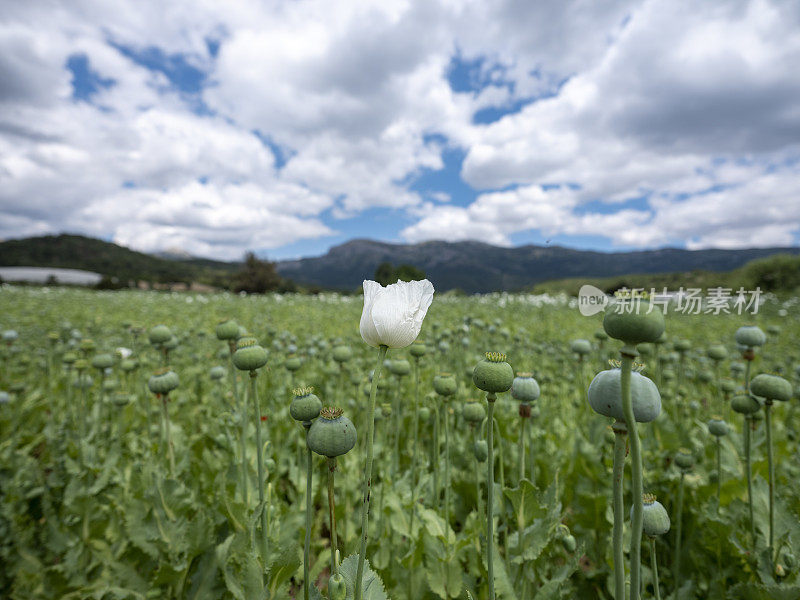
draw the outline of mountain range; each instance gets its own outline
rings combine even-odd
[[[332,248],[323,256],[278,262],[277,269],[281,275],[298,283],[337,289],[352,289],[360,286],[364,278],[371,278],[380,262],[389,262],[395,265],[410,264],[423,270],[439,291],[458,289],[470,293],[504,290],[513,291],[527,289],[540,282],[558,279],[582,277],[606,277],[619,275],[668,273],[700,270],[709,271],[731,271],[752,260],[779,253],[800,254],[799,247],[725,250],[720,249],[686,250],[674,248],[612,253],[572,249],[566,247],[529,245],[505,248],[472,241],[458,242],[431,241],[412,245],[387,243],[363,239],[356,239]]]
[[[472,241],[460,242],[433,241],[416,244],[394,244],[364,239],[355,239],[334,247],[321,256],[276,262],[278,274],[303,286],[350,291],[359,288],[363,280],[373,278],[377,266],[386,261],[396,266],[409,264],[423,270],[439,291],[458,289],[468,293],[529,289],[539,282],[569,278],[594,278],[634,274],[650,274],[698,271],[726,272],[740,267],[749,261],[779,253],[800,254],[800,247],[773,248],[684,250],[675,248],[611,253],[572,249],[566,247],[529,245],[507,248]],[[179,281],[198,281],[222,287],[242,264],[194,257],[174,250],[156,255],[145,254],[101,240],[77,235],[61,235],[0,241],[0,266],[28,266],[85,269],[122,280]]]

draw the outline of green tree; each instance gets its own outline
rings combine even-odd
[[[275,268],[275,263],[258,259],[252,251],[245,254],[244,264],[241,270],[234,275],[232,288],[236,292],[244,291],[248,293],[263,293],[276,290],[281,286],[282,281]]]
[[[784,254],[778,254],[762,259],[754,260],[746,264],[743,270],[751,288],[760,287],[762,291],[790,291],[800,287],[800,257]]]
[[[384,286],[388,285],[397,281],[394,277],[395,271],[393,265],[388,262],[382,262],[376,269],[374,276],[374,280]]]
[[[420,280],[425,279],[426,275],[421,269],[409,264],[402,264],[396,268],[389,262],[383,262],[377,268],[374,276],[374,280],[384,286],[394,283],[399,280],[406,281]]]
[[[393,277],[395,281],[400,280],[408,282],[408,281],[423,280],[426,276],[425,272],[415,266],[408,264],[402,264],[395,269]]]

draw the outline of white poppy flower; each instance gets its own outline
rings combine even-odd
[[[406,282],[400,281],[385,288],[375,281],[367,280],[363,281],[364,299],[364,306],[360,323],[360,332],[363,339],[369,346],[378,347],[384,345],[390,348],[401,348],[409,346],[418,336],[426,313],[433,299],[434,289],[430,281],[426,280]]]
[[[116,352],[122,359],[126,359],[131,356],[133,352],[131,349],[124,347],[118,347],[117,349],[116,347]]]

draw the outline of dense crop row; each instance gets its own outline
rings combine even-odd
[[[603,335],[602,316],[584,317],[564,299],[500,295],[469,298],[436,297],[425,319],[418,345],[389,350],[371,387],[370,378],[380,354],[359,336],[362,298],[205,295],[1,288],[3,335],[0,408],[0,597],[19,598],[303,598],[305,581],[311,598],[338,597],[330,575],[339,570],[344,598],[353,598],[358,566],[371,391],[376,399],[368,542],[363,577],[363,599],[489,598],[490,562],[497,599],[620,598],[619,589],[638,577],[644,598],[660,596],[684,598],[800,598],[796,553],[800,547],[800,457],[797,447],[798,400],[746,403],[745,384],[760,372],[779,375],[798,388],[798,302],[769,299],[756,315],[666,315],[666,334],[655,344],[639,344],[631,379],[649,377],[660,398],[660,413],[638,425],[641,452],[634,451],[632,433],[592,410],[601,371],[620,375],[609,359],[627,360],[620,343]],[[487,403],[493,384],[473,373],[487,351],[502,353],[488,362],[509,363],[517,375],[512,390]],[[643,491],[656,497],[640,504],[645,535],[639,568],[629,512],[634,503],[629,467],[634,454],[640,458]],[[733,336],[744,325],[759,325],[767,339],[750,354]],[[615,537],[615,498],[625,507]],[[488,494],[490,465],[495,483]]]

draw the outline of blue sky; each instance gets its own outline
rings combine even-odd
[[[54,15],[36,5],[1,8],[0,70],[13,84],[0,93],[5,118],[0,119],[0,238],[68,231],[87,233],[144,251],[177,250],[218,258],[236,258],[249,248],[274,259],[323,254],[329,247],[359,236],[408,244],[432,239],[477,240],[500,245],[545,244],[602,250],[630,250],[665,246],[726,248],[800,244],[800,79],[800,17],[783,2],[742,2],[719,9],[680,2],[617,2],[593,7],[574,2],[454,6],[440,2],[380,3],[343,2],[335,9],[322,2],[280,3],[271,9],[254,0],[235,0],[227,10],[177,0],[167,20],[156,1],[106,3],[92,0]]]

